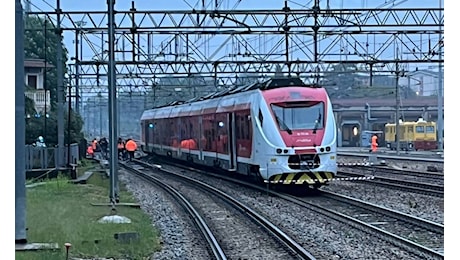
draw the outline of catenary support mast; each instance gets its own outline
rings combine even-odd
[[[24,35],[23,12],[20,0],[16,0],[15,7],[15,89],[15,169],[15,239],[16,243],[27,243],[26,228],[26,211],[25,162],[25,120],[24,77]]]
[[[57,165],[58,169],[65,168],[64,157],[64,102],[64,85],[63,78],[64,74],[63,69],[63,63],[62,40],[62,31],[60,26],[60,22],[62,10],[60,8],[60,0],[57,0],[56,10],[57,16],[56,29],[55,31],[58,39],[57,42],[56,54],[57,56],[57,92],[57,123],[58,133],[57,131],[58,139]]]
[[[109,52],[108,63],[108,83],[109,91],[108,95],[109,101],[109,133],[110,155],[109,162],[110,160],[110,200],[113,205],[117,202],[119,198],[117,189],[118,169],[117,138],[118,134],[117,123],[117,99],[115,63],[115,55],[114,51],[115,45],[115,35],[114,12],[115,0],[108,0],[108,36],[108,48]]]

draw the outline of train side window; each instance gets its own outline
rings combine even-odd
[[[187,123],[185,119],[183,118],[181,118],[181,133],[180,140],[182,140],[186,138],[187,127]]]
[[[413,130],[413,126],[408,126],[408,131],[409,133],[413,133],[414,129]]]
[[[258,115],[260,123],[261,123],[262,126],[263,124],[263,116],[261,111],[259,108],[259,115]]]
[[[416,133],[424,133],[425,131],[424,126],[416,126]]]
[[[237,139],[243,139],[245,138],[244,129],[244,117],[242,115],[238,114],[237,116],[238,120],[238,132],[237,132],[238,134]]]
[[[426,126],[426,133],[434,133],[435,132],[434,127],[435,126]]]
[[[249,111],[247,115],[247,120],[244,120],[246,128],[245,135],[246,133],[246,138],[244,138],[250,140],[252,136],[252,132],[251,117],[249,113]]]

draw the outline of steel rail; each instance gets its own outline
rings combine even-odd
[[[198,228],[210,247],[216,259],[221,260],[226,260],[227,258],[221,247],[219,243],[208,226],[205,221],[198,212],[188,200],[181,194],[171,186],[152,176],[147,175],[138,170],[128,166],[123,162],[118,162],[124,169],[128,170],[133,173],[137,176],[155,184],[162,188],[174,197],[179,203],[192,217],[192,219]]]
[[[198,185],[202,188],[221,197],[221,198],[237,208],[246,214],[258,223],[259,223],[270,233],[281,241],[300,257],[303,259],[307,259],[312,260],[316,259],[315,257],[292,238],[263,216],[222,191],[200,181],[194,179],[174,172],[160,167],[158,165],[154,165],[138,160],[134,160],[135,162],[145,166],[155,168],[163,172],[177,176]]]

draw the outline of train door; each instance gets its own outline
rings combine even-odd
[[[203,116],[199,116],[198,118],[199,126],[198,132],[197,139],[199,154],[199,160],[204,160],[203,154],[203,150],[205,145],[206,140],[204,139],[203,128]]]
[[[385,145],[387,148],[391,148],[391,144],[394,139],[393,126],[389,124],[386,124],[385,127]]]
[[[415,144],[416,139],[414,133],[414,124],[410,123],[407,123],[406,130],[406,137],[409,143],[409,148],[413,149]]]
[[[177,117],[178,133],[178,143],[177,156],[180,158],[182,155],[181,142],[183,139],[185,135],[185,129],[183,119],[181,117]]]
[[[425,140],[426,135],[425,126],[423,122],[416,122],[415,125],[415,150],[423,149],[423,140]]]
[[[144,139],[144,145],[145,145],[144,149],[147,151],[151,151],[150,146],[149,148],[150,138],[151,132],[153,132],[153,123],[150,122],[146,120],[147,121],[143,121],[143,125]],[[149,126],[151,125],[152,127]]]
[[[229,145],[230,161],[229,170],[232,171],[236,171],[237,169],[237,164],[236,147],[235,126],[235,116],[234,112],[230,112],[232,113],[229,113],[228,122],[229,127],[228,130],[229,131],[228,135],[229,141],[228,139]]]

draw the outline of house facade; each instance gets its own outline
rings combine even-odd
[[[38,114],[44,114],[45,109],[50,110],[51,109],[50,94],[50,86],[45,86],[45,70],[46,70],[55,66],[45,62],[43,59],[24,59],[25,77],[25,82],[26,86],[25,93],[26,96],[34,101],[35,105],[35,109]]]
[[[400,84],[408,87],[415,92],[417,96],[438,96],[439,76],[439,72],[428,70],[419,70],[408,73],[406,77],[401,78]],[[443,71],[441,81],[443,81]],[[440,94],[443,96],[443,93]]]

